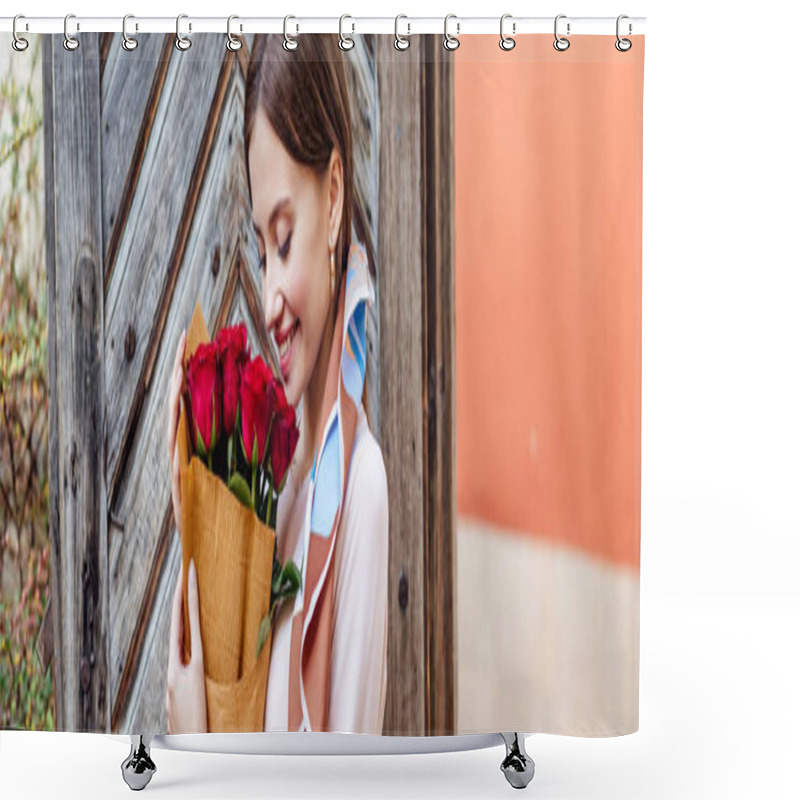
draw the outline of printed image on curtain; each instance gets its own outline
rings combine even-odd
[[[437,35],[415,35],[402,51],[391,35],[357,34],[352,50],[341,50],[338,35],[305,34],[287,51],[282,35],[244,34],[240,50],[229,50],[225,34],[197,33],[182,51],[171,34],[138,34],[135,50],[121,48],[122,34],[80,32],[78,48],[67,50],[62,35],[32,35],[24,53],[0,46],[0,728],[163,734],[246,731],[321,731],[399,736],[430,736],[512,731],[602,736],[629,733],[638,728],[641,318],[641,196],[643,36],[621,53],[613,35],[572,36],[569,50],[556,51],[552,36],[526,35],[505,52],[494,35],[469,35],[451,52]]]

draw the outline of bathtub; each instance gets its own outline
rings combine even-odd
[[[383,736],[359,734],[302,731],[298,732],[225,733],[146,735],[133,735],[105,734],[112,739],[130,741],[130,752],[121,765],[123,778],[131,789],[140,790],[146,787],[156,771],[151,750],[159,749],[213,753],[256,755],[371,755],[440,753],[476,750],[506,744],[506,755],[499,767],[513,788],[525,788],[533,778],[535,767],[533,760],[526,753],[524,743],[528,733],[494,733],[445,736]]]

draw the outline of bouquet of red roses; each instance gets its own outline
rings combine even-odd
[[[194,558],[198,579],[209,731],[262,731],[273,615],[280,604],[295,594],[300,584],[300,572],[294,562],[279,563],[275,543],[277,504],[299,436],[294,412],[273,372],[260,355],[250,358],[245,325],[223,328],[211,342],[198,303],[187,336],[185,363],[186,380],[178,432],[178,445],[181,463],[181,538],[184,569],[184,629],[188,641],[188,564]],[[189,640],[184,650],[191,652]]]

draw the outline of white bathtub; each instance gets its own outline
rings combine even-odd
[[[303,731],[292,732],[217,733],[154,735],[150,743],[151,749],[158,749],[235,754],[270,755],[355,755],[416,754],[476,750],[500,745],[504,741],[501,735],[496,733],[447,736],[383,736],[363,734],[337,733]],[[105,734],[111,738],[130,743],[130,735]]]
[[[157,749],[234,754],[267,755],[360,755],[416,754],[467,751],[493,747],[506,743],[506,756],[500,767],[512,787],[521,788],[527,786],[534,774],[534,764],[525,751],[524,742],[529,733],[503,733],[467,734],[448,736],[385,736],[358,734],[302,731],[298,732],[271,732],[180,734],[134,736],[117,734],[104,735],[130,744],[130,753],[121,766],[124,779],[133,790],[144,789],[157,769],[150,756],[150,749]]]

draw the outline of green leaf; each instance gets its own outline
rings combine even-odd
[[[273,606],[268,615],[265,616],[260,623],[257,642],[257,658],[260,653],[268,637],[271,625],[274,606]]]
[[[200,455],[201,459],[206,460],[208,453],[207,449],[204,442],[202,435],[199,429],[197,429],[197,441],[196,445],[198,454]]]
[[[257,468],[258,446],[257,434],[254,433],[253,441],[253,445],[251,459],[251,467],[254,471]]]
[[[268,526],[274,530],[276,530],[276,524],[278,501],[278,497],[272,494],[272,485],[269,484],[270,499],[269,510],[269,519],[267,522]]]
[[[237,472],[235,472],[228,483],[228,487],[245,506],[250,507],[252,506],[250,491],[244,478]]]
[[[292,560],[288,560],[284,565],[276,581],[273,582],[273,592],[276,597],[282,599],[294,595],[300,587],[301,581],[301,576],[298,567]]]
[[[215,416],[216,412],[215,399],[212,395],[212,422],[211,437],[210,450],[216,450],[217,439],[218,439],[216,427],[216,420]]]

